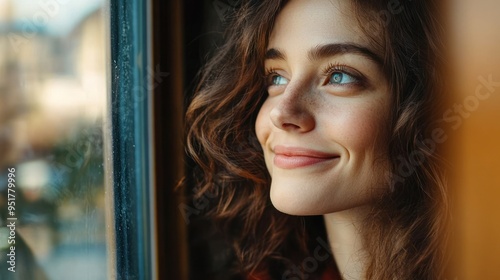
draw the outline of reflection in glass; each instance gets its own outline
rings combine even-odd
[[[105,197],[105,157],[103,151],[103,134],[110,134],[105,109],[107,92],[106,77],[106,50],[108,45],[103,10],[105,4],[103,0],[70,1],[66,0],[0,0],[0,241],[0,279],[107,279],[107,237],[114,226],[106,224],[106,212],[109,206]],[[15,272],[9,271],[9,254],[11,245],[15,246]],[[7,226],[15,220],[15,245],[8,243],[11,232]],[[15,187],[8,184],[9,173],[8,168],[15,168]],[[10,212],[7,203],[15,201],[15,210]],[[9,201],[9,185],[11,194]]]

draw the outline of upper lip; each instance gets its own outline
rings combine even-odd
[[[311,149],[300,147],[292,147],[279,145],[274,147],[274,153],[278,155],[291,156],[289,157],[298,156],[306,157],[323,158],[332,158],[339,157],[339,155],[337,154],[332,153],[328,153]]]

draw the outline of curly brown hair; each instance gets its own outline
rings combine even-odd
[[[216,197],[216,204],[209,212],[231,240],[244,273],[266,271],[278,278],[290,266],[299,264],[305,257],[310,256],[316,236],[325,236],[322,221],[312,217],[289,216],[278,211],[272,206],[269,196],[270,177],[265,166],[262,149],[257,140],[254,129],[257,112],[267,96],[265,84],[263,62],[269,36],[276,17],[287,1],[275,0],[271,1],[244,1],[232,16],[225,34],[225,42],[201,71],[200,81],[186,113],[187,151],[197,166],[192,177],[196,186],[195,198],[210,193],[210,197]],[[369,260],[366,275],[367,279],[437,279],[441,277],[442,256],[440,252],[446,214],[447,196],[435,145],[431,145],[424,139],[431,139],[432,127],[441,90],[439,74],[442,45],[440,38],[442,31],[439,22],[439,7],[432,1],[403,1],[400,11],[387,10],[395,0],[365,1],[353,0],[360,25],[373,40],[373,44],[384,50],[384,70],[395,98],[391,115],[389,153],[392,165],[391,190],[376,203],[363,229]],[[317,279],[325,268],[323,264],[309,279]],[[373,23],[380,30],[380,34],[373,34]]]

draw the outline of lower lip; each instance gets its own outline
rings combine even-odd
[[[327,158],[322,158],[302,156],[294,156],[278,155],[274,155],[274,165],[280,168],[285,169],[291,169],[309,166],[317,164],[335,160],[339,159],[339,157]]]

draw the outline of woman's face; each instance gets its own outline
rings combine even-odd
[[[353,12],[350,1],[330,0],[294,0],[289,2],[279,14],[269,40],[265,61],[268,85],[268,97],[259,111],[255,128],[258,139],[263,149],[267,167],[272,179],[270,196],[275,207],[282,212],[294,215],[318,215],[344,210],[371,203],[382,192],[388,188],[389,163],[388,158],[388,122],[392,99],[387,80],[381,68],[381,54],[371,47],[369,38],[363,33]]]

